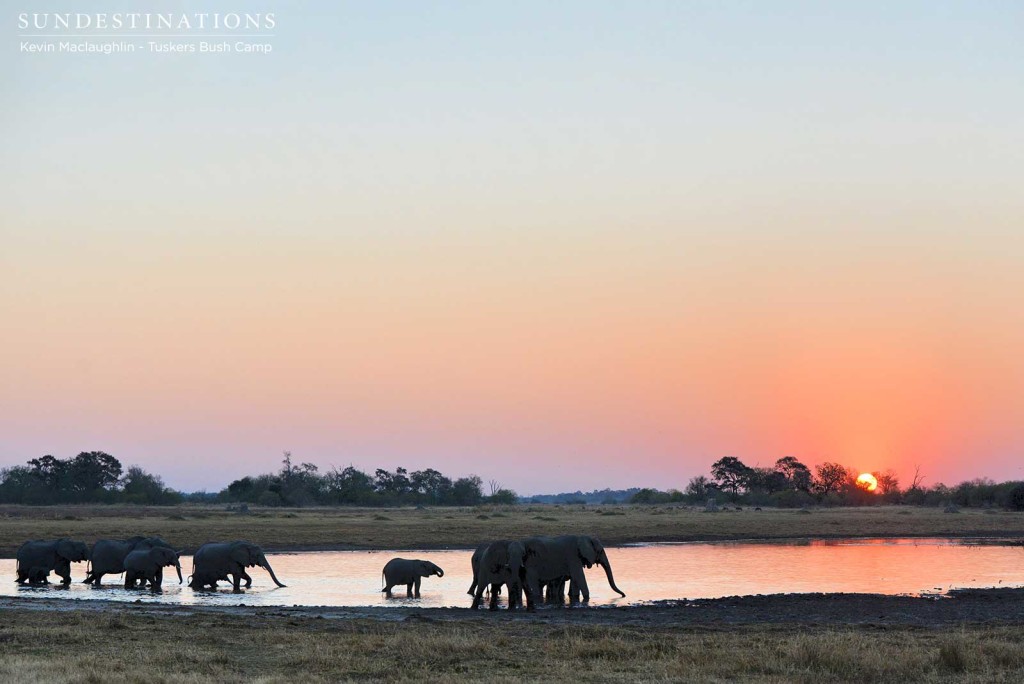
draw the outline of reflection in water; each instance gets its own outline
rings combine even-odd
[[[821,540],[786,543],[755,542],[639,545],[608,549],[616,579],[628,597],[621,600],[609,587],[600,567],[588,571],[592,605],[624,605],[651,600],[777,593],[842,592],[897,594],[942,591],[959,587],[1024,586],[1024,551],[1021,547],[937,539],[879,540]],[[124,590],[117,576],[107,576],[101,589],[82,584],[85,564],[73,565],[74,583],[66,590],[57,585],[21,588],[14,582],[15,560],[0,560],[0,576],[11,580],[0,584],[1,595],[37,596],[214,605],[289,605],[468,607],[471,601],[466,592],[471,582],[470,551],[344,552],[270,554],[270,561],[286,588],[276,588],[264,570],[250,568],[254,586],[241,595],[232,593],[226,582],[218,592],[197,592],[177,584],[173,572],[165,576],[163,594]],[[423,578],[420,599],[405,599],[403,587],[397,587],[394,598],[386,599],[381,591],[381,569],[391,557],[430,559],[445,570],[444,578]],[[191,568],[191,557],[182,557],[183,572]]]

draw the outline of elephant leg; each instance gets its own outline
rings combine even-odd
[[[476,591],[471,607],[472,611],[478,609],[482,601],[483,596],[485,588],[485,584],[481,579],[477,584]]]
[[[162,583],[162,572],[158,569],[157,573],[151,579],[151,591],[155,593],[161,591]]]
[[[491,592],[489,606],[489,610],[494,611],[498,610],[498,592],[500,588],[500,584],[492,583],[491,588]]]
[[[535,598],[528,582],[521,580],[521,585],[526,597],[526,610],[531,612],[536,611]]]
[[[414,588],[415,598],[420,598],[420,594],[421,578],[417,576],[414,583]]]
[[[580,591],[578,587],[575,582],[570,581],[569,586],[569,592],[570,602],[574,603],[580,601]]]
[[[233,573],[233,593],[242,593],[242,589],[240,587],[240,583],[242,578],[240,573]]]
[[[582,566],[570,567],[570,581],[576,585],[574,586],[571,585],[570,592],[570,602],[573,603],[574,596],[578,590],[582,595],[582,600],[584,603],[589,602],[589,590],[584,572]]]
[[[241,576],[245,581],[245,588],[251,588],[252,582],[252,578],[247,573],[244,569],[241,572]]]
[[[519,591],[512,582],[507,585],[508,589],[508,611],[514,611],[521,607],[521,599],[519,593]]]
[[[384,589],[385,594],[387,598],[392,598],[392,587],[395,586],[391,584],[387,584]]]
[[[528,605],[528,609],[534,610],[537,601],[543,604],[544,599],[543,594],[543,585],[541,585],[534,571],[530,570],[525,570],[523,576],[524,585],[526,592]]]
[[[411,582],[406,585],[407,587],[407,598],[412,598],[413,596],[413,588],[414,584]]]
[[[94,572],[92,576],[92,584],[97,587],[102,585],[102,580],[104,573],[96,573]]]

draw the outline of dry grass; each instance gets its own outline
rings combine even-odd
[[[831,630],[798,630],[781,627],[759,627],[720,631],[667,628],[557,626],[536,622],[469,618],[463,622],[395,622],[195,613],[167,615],[65,611],[0,610],[0,681],[126,682],[419,680],[438,681],[599,681],[904,682],[1012,682],[1024,680],[1024,633],[1017,627],[964,626],[949,630],[847,628]]]
[[[557,506],[526,505],[502,508],[354,509],[254,509],[250,515],[241,515],[216,507],[134,507],[122,506],[0,507],[0,555],[10,557],[25,539],[66,536],[87,541],[154,533],[190,550],[209,540],[248,538],[271,550],[330,548],[467,548],[487,539],[545,534],[584,533],[596,535],[609,544],[643,541],[677,541],[864,536],[1024,536],[1024,513],[965,510],[958,514],[946,514],[942,510],[901,507],[822,509],[805,514],[792,510],[734,510],[709,513],[680,506],[652,507],[592,505]]]

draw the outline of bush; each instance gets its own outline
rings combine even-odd
[[[1007,495],[1006,507],[1014,511],[1024,511],[1024,483],[1019,483],[1010,490],[1008,496]]]
[[[808,506],[814,504],[814,497],[805,492],[796,490],[786,490],[770,495],[770,504],[780,508],[799,508],[803,506]]]
[[[518,496],[515,491],[503,488],[497,490],[490,496],[486,498],[487,503],[511,505],[518,503]]]
[[[670,500],[670,494],[649,488],[644,488],[632,495],[628,502],[632,504],[655,504],[668,503]]]
[[[262,506],[280,506],[282,502],[280,495],[274,492],[268,491],[264,491],[259,496],[256,503]]]

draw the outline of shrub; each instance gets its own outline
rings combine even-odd
[[[271,491],[264,491],[259,496],[256,503],[262,506],[279,506],[282,502],[280,495]]]
[[[1010,510],[1019,511],[1024,511],[1024,483],[1020,483],[1011,489],[1007,497],[1006,505]]]

